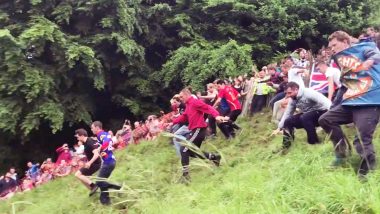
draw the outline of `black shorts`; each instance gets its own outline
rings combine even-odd
[[[97,171],[100,169],[101,165],[102,164],[90,164],[92,165],[88,168],[86,168],[84,167],[79,170],[83,175],[88,176],[92,175]]]

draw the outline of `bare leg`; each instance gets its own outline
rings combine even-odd
[[[90,184],[93,183],[88,177],[84,175],[78,170],[75,174],[76,177],[89,189],[91,189]]]

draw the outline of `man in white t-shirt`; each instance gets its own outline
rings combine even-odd
[[[283,64],[281,68],[282,69],[284,68],[285,70],[290,69],[286,72],[288,77],[288,82],[296,82],[299,86],[301,88],[305,88],[305,86],[303,78],[304,75],[308,75],[308,73],[306,69],[300,66],[295,65],[294,63],[294,59],[290,56],[289,56],[285,58],[284,66]]]
[[[325,75],[328,80],[328,99],[332,101],[333,100],[335,91],[341,87],[341,80],[340,82],[341,71],[337,68],[332,67],[327,65],[328,64],[324,61],[317,61],[316,63],[316,67],[321,73],[325,74]]]

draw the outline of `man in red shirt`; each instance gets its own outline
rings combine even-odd
[[[206,104],[202,101],[194,98],[189,90],[186,88],[180,92],[180,98],[182,102],[186,104],[186,108],[183,114],[173,120],[173,124],[188,122],[188,127],[191,132],[187,139],[189,141],[194,145],[200,149],[202,143],[205,138],[207,125],[204,118],[204,114],[208,114],[215,118],[218,121],[223,121],[225,117],[219,116],[218,112],[211,106]],[[190,157],[196,157],[204,159],[206,158],[214,162],[218,167],[221,158],[220,155],[204,152],[196,152],[185,146],[181,145],[180,149],[181,157],[181,163],[183,168],[183,172],[182,181],[187,182],[190,180],[189,173],[189,165]]]
[[[214,107],[218,106],[218,105],[224,97],[227,102],[230,108],[230,112],[228,116],[229,117],[229,121],[228,122],[219,124],[219,127],[227,138],[230,138],[235,136],[234,129],[239,129],[241,128],[234,123],[239,115],[241,114],[241,105],[238,99],[240,96],[239,92],[234,88],[230,86],[225,84],[224,80],[219,80],[215,83],[217,84],[218,92],[218,98],[214,105]]]

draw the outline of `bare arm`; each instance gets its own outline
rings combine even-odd
[[[99,154],[100,148],[96,148],[98,149],[95,149],[92,151],[94,155],[93,156],[91,160],[86,163],[90,166],[91,166],[93,162],[94,162],[99,158]]]
[[[333,78],[331,75],[329,78],[328,76],[328,98],[331,102],[332,100],[335,89]]]
[[[291,99],[288,104],[284,113],[278,125],[278,129],[282,129],[284,125],[284,123],[286,119],[294,114],[296,107],[296,101],[292,99]]]
[[[221,99],[219,96],[218,98],[215,102],[213,106],[215,108],[218,106],[221,101]]]

